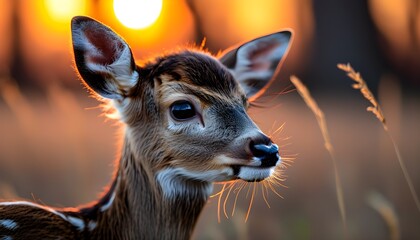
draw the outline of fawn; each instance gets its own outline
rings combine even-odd
[[[261,181],[270,177],[281,162],[277,147],[256,125],[246,113],[249,103],[261,95],[268,86],[289,46],[292,32],[284,31],[261,37],[228,50],[219,59],[201,50],[183,49],[158,57],[140,66],[135,64],[130,48],[125,41],[108,27],[88,17],[78,16],[71,21],[73,47],[76,67],[84,84],[96,96],[112,105],[124,127],[124,140],[117,170],[113,181],[106,194],[91,206],[78,209],[57,209],[25,201],[0,203],[0,240],[23,239],[189,239],[202,209],[212,192],[213,182],[241,179],[245,181]]]

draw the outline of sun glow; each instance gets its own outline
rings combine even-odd
[[[86,1],[84,0],[44,0],[45,5],[48,13],[51,18],[55,21],[60,22],[64,22],[67,24],[73,16],[80,14],[83,14],[86,9]]]
[[[162,9],[162,0],[114,0],[113,5],[115,14],[118,19],[121,23],[127,27],[135,29],[140,29],[148,27],[156,21],[160,14]]]

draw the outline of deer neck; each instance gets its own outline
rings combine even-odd
[[[110,188],[103,198],[92,207],[82,210],[88,219],[88,226],[91,230],[91,236],[111,236],[116,239],[189,239],[193,231],[194,227],[211,191],[212,184],[180,179],[169,170],[158,175],[164,180],[158,181],[157,173],[152,171],[146,163],[131,150],[128,142],[126,140],[123,150],[117,173]],[[169,192],[163,188],[172,188]]]

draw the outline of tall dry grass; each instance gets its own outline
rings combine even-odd
[[[420,201],[417,194],[409,173],[401,155],[399,148],[394,138],[390,133],[383,111],[382,111],[378,102],[368,87],[366,83],[359,72],[357,72],[353,69],[349,63],[345,64],[338,64],[337,67],[347,73],[347,76],[356,83],[351,86],[355,89],[360,90],[361,94],[373,105],[368,107],[367,106],[367,111],[372,112],[381,123],[384,129],[394,148],[396,155],[397,159],[403,174],[406,182],[410,190],[411,195],[416,205],[417,209],[420,214]]]
[[[345,231],[346,236],[347,234],[347,228],[346,211],[344,198],[343,189],[337,165],[337,162],[333,146],[331,142],[329,133],[328,131],[326,119],[323,112],[319,107],[317,103],[311,95],[309,91],[303,83],[295,76],[291,76],[290,79],[293,84],[301,97],[302,97],[306,104],[314,114],[322,134],[324,141],[324,146],[329,154],[332,161],[334,172],[335,181],[336,195],[341,217]]]
[[[399,240],[401,234],[397,215],[390,201],[389,201],[381,194],[377,192],[371,192],[367,197],[367,201],[369,205],[379,213],[384,220],[389,230],[389,234],[390,240]]]
[[[367,107],[367,111],[372,112],[380,122],[387,135],[391,141],[406,182],[409,187],[411,195],[416,205],[418,211],[420,211],[420,203],[412,181],[395,140],[390,133],[384,114],[378,102],[370,90],[360,74],[353,69],[350,64],[337,64],[338,68],[346,72],[348,77],[355,81],[352,87],[359,90],[365,99],[366,98],[370,103],[372,105]],[[296,76],[291,76],[290,80],[294,85],[299,94],[314,114],[324,139],[324,145],[330,155],[333,162],[336,185],[337,200],[344,225],[346,228],[346,215],[341,183],[339,176],[333,147],[331,143],[324,114],[316,102],[312,97],[309,91],[303,83]],[[391,240],[399,240],[401,235],[397,215],[391,204],[385,197],[378,193],[375,192],[370,194],[367,199],[368,204],[380,214],[386,223],[388,227]]]

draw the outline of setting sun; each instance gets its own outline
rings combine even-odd
[[[148,27],[156,21],[160,14],[162,9],[162,0],[114,0],[113,6],[116,16],[121,23],[127,27],[135,29],[139,29]]]

